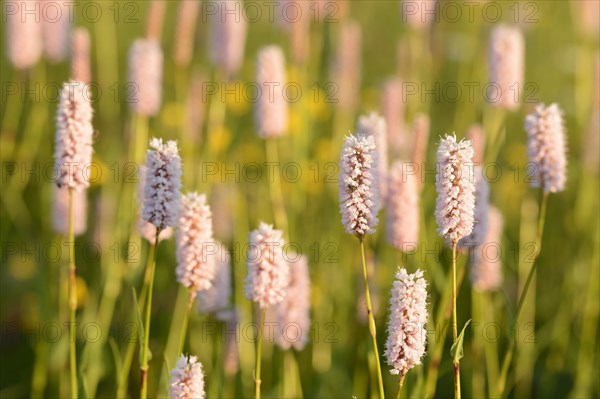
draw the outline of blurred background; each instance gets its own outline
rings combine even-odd
[[[0,397],[68,397],[68,338],[64,277],[68,259],[66,239],[54,229],[52,168],[58,88],[71,77],[70,30],[82,27],[90,33],[90,90],[94,111],[94,166],[87,201],[86,230],[76,241],[78,305],[78,366],[83,397],[138,396],[137,331],[132,291],[140,286],[149,245],[130,227],[138,212],[129,207],[137,182],[137,165],[131,155],[137,118],[131,111],[132,89],[128,72],[128,52],[134,40],[147,36],[159,41],[164,55],[160,112],[146,119],[148,136],[179,140],[183,161],[184,189],[208,194],[214,215],[215,238],[225,243],[232,253],[232,309],[239,322],[233,345],[226,323],[213,315],[192,312],[186,349],[204,364],[207,397],[252,398],[254,355],[252,303],[244,298],[243,284],[248,235],[261,221],[276,222],[269,195],[270,174],[263,140],[256,135],[252,99],[256,54],[263,45],[281,45],[286,55],[288,80],[299,93],[290,106],[289,130],[277,143],[290,242],[308,258],[311,282],[311,323],[309,343],[302,351],[283,351],[267,339],[263,354],[263,397],[369,397],[375,390],[371,344],[365,317],[358,239],[344,233],[338,210],[338,164],[343,136],[354,130],[359,115],[383,109],[385,83],[400,78],[402,97],[395,109],[400,142],[409,143],[416,114],[429,116],[430,130],[420,202],[420,237],[415,253],[403,254],[386,243],[384,213],[375,234],[366,240],[380,349],[385,341],[389,294],[397,266],[425,270],[429,297],[428,349],[422,365],[407,374],[405,397],[451,397],[453,377],[443,299],[450,261],[449,251],[435,231],[435,150],[442,134],[455,132],[462,138],[473,123],[498,132],[488,140],[484,159],[489,166],[490,200],[505,216],[501,243],[502,289],[481,297],[465,277],[459,296],[459,324],[473,319],[465,337],[465,355],[461,361],[464,397],[488,397],[509,341],[509,331],[518,296],[531,265],[537,223],[538,191],[530,187],[524,118],[537,103],[558,103],[564,111],[568,148],[568,180],[565,192],[550,195],[539,267],[518,327],[517,352],[506,386],[509,397],[599,397],[599,212],[598,1],[475,2],[323,1],[297,2],[306,17],[297,30],[280,21],[279,13],[287,2],[246,1],[234,12],[246,23],[247,35],[240,69],[225,75],[209,58],[214,2],[199,2],[191,35],[191,60],[177,60],[176,49],[181,40],[182,1],[78,1],[62,37],[59,28],[43,33],[44,42],[56,39],[65,49],[62,54],[45,54],[25,69],[10,60],[9,45],[22,42],[9,31],[8,15],[34,9],[48,21],[52,2],[3,2],[1,138],[2,176],[0,300],[1,324]],[[159,245],[151,331],[150,395],[165,397],[170,367],[174,366],[187,292],[175,281],[175,244],[172,238]],[[514,111],[500,111],[486,100],[488,37],[499,23],[519,27],[525,38],[525,77],[520,106]],[[397,380],[383,363],[386,392],[395,396]],[[390,159],[407,159],[407,143],[390,150]],[[469,264],[465,253],[458,262]]]

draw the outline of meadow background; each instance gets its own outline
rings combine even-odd
[[[568,183],[565,192],[550,195],[539,268],[521,319],[515,360],[508,379],[509,397],[599,397],[599,266],[598,15],[591,19],[583,1],[481,2],[473,8],[472,20],[464,4],[456,3],[464,15],[459,18],[441,2],[439,18],[429,29],[417,30],[404,22],[399,1],[334,1],[336,13],[329,22],[311,22],[309,56],[306,65],[294,65],[288,56],[288,79],[303,88],[299,101],[290,105],[290,132],[279,140],[279,162],[300,164],[301,178],[283,179],[283,193],[289,221],[288,236],[310,260],[312,330],[308,347],[299,352],[285,353],[271,343],[265,344],[263,359],[263,397],[365,398],[377,389],[369,369],[370,338],[361,310],[360,254],[357,239],[344,233],[338,210],[338,165],[342,135],[354,130],[358,115],[380,109],[380,88],[385,79],[396,74],[419,89],[405,98],[405,121],[409,126],[418,111],[429,115],[431,124],[426,164],[430,171],[435,171],[435,151],[441,135],[453,132],[462,138],[471,124],[493,125],[496,113],[480,90],[487,81],[487,42],[490,30],[501,22],[521,27],[526,43],[525,82],[532,83],[518,111],[507,112],[497,139],[486,147],[486,162],[491,163],[491,202],[501,210],[505,220],[501,244],[504,282],[501,291],[481,297],[465,278],[459,297],[459,325],[472,318],[465,340],[465,355],[461,362],[464,397],[488,397],[486,382],[506,350],[516,299],[531,265],[537,223],[538,191],[529,187],[524,119],[537,102],[557,102],[563,108],[568,142]],[[52,182],[45,166],[52,165],[58,88],[69,79],[69,62],[52,63],[43,59],[26,74],[13,69],[6,57],[6,41],[2,40],[1,78],[2,82],[2,129],[1,282],[0,397],[68,397],[67,328],[56,329],[66,318],[61,274],[67,269],[68,250],[52,227]],[[201,130],[187,136],[182,132],[190,111],[185,104],[194,73],[209,83],[215,77],[207,55],[209,23],[200,8],[192,64],[187,68],[175,66],[172,56],[179,1],[167,1],[161,40],[164,56],[162,109],[149,123],[149,137],[179,140],[183,158],[184,190],[208,193],[214,212],[215,236],[233,252],[233,303],[240,317],[239,367],[225,371],[220,353],[225,345],[219,334],[225,326],[211,316],[192,313],[186,350],[204,363],[208,397],[252,397],[254,352],[251,303],[244,297],[243,282],[246,272],[244,249],[249,233],[262,220],[273,224],[264,143],[255,133],[251,103],[239,91],[254,78],[254,60],[259,47],[277,43],[289,52],[288,36],[265,15],[249,25],[243,66],[223,97],[223,87],[192,110],[203,121]],[[135,352],[130,373],[122,373],[124,359],[137,338],[131,286],[138,290],[149,244],[128,233],[124,204],[136,187],[136,166],[128,156],[133,121],[127,100],[127,53],[133,41],[145,34],[149,1],[92,2],[102,13],[96,22],[83,16],[84,2],[75,7],[75,26],[87,27],[91,36],[94,91],[95,165],[99,165],[88,193],[87,233],[77,238],[78,299],[78,364],[85,397],[116,397],[119,385],[130,398],[138,394],[139,366]],[[384,213],[376,233],[367,240],[380,349],[386,337],[387,303],[395,269],[400,265],[411,271],[421,267],[429,284],[428,352],[423,364],[408,374],[405,395],[419,399],[434,387],[436,397],[452,396],[452,378],[449,340],[438,321],[450,263],[449,251],[435,231],[435,174],[426,173],[420,201],[421,231],[417,253],[402,255],[384,241]],[[168,370],[173,367],[187,293],[175,280],[175,247],[173,238],[159,247],[152,318],[150,396],[166,396]],[[333,101],[330,70],[342,24],[356,20],[362,29],[361,76],[355,110],[340,110]],[[214,127],[206,124],[211,100],[225,107],[225,122]],[[432,351],[442,350],[438,378],[431,381]],[[397,381],[383,364],[386,391],[395,395]],[[498,20],[483,13],[489,2],[503,12]],[[480,82],[471,99],[463,82]],[[215,168],[239,171],[223,175],[210,172]],[[463,91],[456,97],[450,87],[456,83]],[[264,2],[252,2],[265,11]]]

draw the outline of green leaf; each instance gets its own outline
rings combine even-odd
[[[143,343],[144,337],[144,327],[142,319],[142,316],[138,305],[138,301],[136,291],[134,287],[132,287],[133,303],[135,309],[137,322],[138,326],[138,337],[140,348],[141,351]]]
[[[467,327],[471,321],[471,319],[469,319],[464,325],[462,330],[455,343],[452,345],[451,350],[451,355],[453,359],[453,362],[456,363],[463,357],[463,348],[464,334]]]
[[[111,351],[112,352],[115,366],[116,375],[120,377],[122,370],[122,358],[120,354],[120,351],[116,342],[114,338],[109,336],[109,340],[108,340]]]
[[[133,301],[133,305],[135,309],[138,328],[139,353],[139,360],[141,365],[142,360],[141,358],[143,350],[145,332],[144,329],[144,325],[140,309],[138,303],[136,291],[134,287],[132,287]],[[148,361],[152,360],[152,354],[149,347],[148,350]]]

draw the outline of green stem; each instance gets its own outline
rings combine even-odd
[[[381,399],[384,399],[385,397],[381,367],[376,337],[376,326],[373,313],[368,282],[366,263],[364,244],[363,240],[361,238],[360,242],[362,265],[364,285],[368,316],[370,336],[372,337],[374,353],[376,358],[377,373],[379,393]]]
[[[299,367],[295,356],[295,352],[291,349],[283,352],[284,367],[282,369],[282,377],[284,381],[284,385],[283,392],[286,394],[282,397],[304,398],[304,394],[303,394]]]
[[[486,325],[485,314],[485,293],[478,292],[477,290],[472,287],[471,290],[471,310],[473,327],[480,325],[483,329]],[[485,378],[484,374],[487,368],[489,372],[486,362],[485,370],[483,367],[472,367],[471,388],[472,397],[485,397]],[[471,357],[473,364],[481,364],[484,356],[487,361],[487,357],[483,352],[483,348],[487,343],[482,334],[478,333],[473,333],[473,338],[471,346]]]
[[[126,397],[126,393],[128,384],[128,377],[135,352],[136,342],[135,340],[131,340],[128,344],[126,353],[123,364],[122,373],[119,377],[119,381],[117,389],[116,397],[121,398]],[[139,308],[143,308],[146,299],[150,277],[151,268],[150,263],[154,259],[155,247],[154,243],[151,243],[149,247],[149,253],[146,262],[145,274],[144,276],[143,285],[138,298],[138,303],[133,305]]]
[[[77,298],[76,287],[75,245],[74,240],[74,218],[73,195],[73,188],[69,188],[69,268],[70,282],[69,295],[70,317],[69,333],[70,349],[70,379],[71,397],[77,399],[78,395],[77,375],[76,354],[76,328],[75,324],[76,320]]]
[[[452,295],[452,338],[453,345],[456,343],[458,334],[457,331],[457,308],[456,304],[457,300],[457,282],[456,263],[457,241],[452,242],[452,282],[453,286]],[[458,357],[454,362],[453,366],[454,372],[454,393],[455,399],[461,399],[460,374],[460,367]]]
[[[148,360],[151,312],[154,277],[156,265],[156,258],[159,240],[159,237],[161,230],[157,228],[156,233],[154,247],[155,247],[154,252],[152,255],[152,261],[150,265],[150,273],[148,285],[148,292],[145,316],[144,337],[142,352],[141,379],[141,391],[140,395],[141,399],[147,399],[148,373]]]
[[[510,364],[513,356],[517,337],[518,323],[520,315],[522,311],[527,294],[538,264],[538,258],[541,251],[541,247],[548,199],[548,193],[541,191],[540,209],[538,219],[538,226],[535,247],[536,253],[522,292],[518,302],[517,310],[515,316],[512,328],[512,336],[509,343],[509,347],[503,360],[501,373],[498,384],[498,397],[503,397],[505,392],[506,381]]]
[[[178,349],[178,355],[181,355],[183,352],[189,319],[192,307],[196,293],[190,290],[190,294],[183,321],[182,323],[181,332]]]
[[[266,310],[260,310],[260,318],[257,337],[256,338],[257,341],[256,346],[255,372],[255,399],[260,399],[261,395],[261,365],[262,345],[263,327],[265,320]]]
[[[493,391],[496,387],[498,376],[498,358],[497,345],[490,340],[484,339],[484,353],[487,372],[488,386],[488,393],[489,397],[493,397],[494,393]],[[493,298],[492,298],[491,293],[483,293],[482,298],[482,318],[484,322],[483,325],[490,323],[495,323]]]
[[[275,220],[277,227],[285,232],[287,232],[288,223],[284,204],[282,187],[279,172],[278,152],[276,138],[270,138],[265,140],[266,142],[267,161],[269,164],[274,166],[275,173],[273,179],[273,184],[269,184],[270,193],[275,215]]]
[[[398,388],[396,398],[399,399],[401,398],[401,394],[404,380],[405,379],[405,375],[401,375],[403,376],[399,377],[398,384]]]
[[[424,397],[430,398],[435,396],[437,379],[439,372],[440,364],[448,330],[447,328],[442,328],[439,337],[436,336],[435,345],[429,355],[430,359],[427,371],[427,377],[425,387]],[[446,321],[451,317],[452,279],[448,278],[438,306],[434,327],[437,329],[437,326],[445,326]],[[457,287],[459,290],[463,280],[465,271],[464,262],[461,262],[457,271]]]

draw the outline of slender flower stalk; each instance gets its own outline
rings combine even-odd
[[[520,317],[530,285],[538,265],[538,259],[541,249],[546,213],[547,204],[549,193],[541,190],[540,206],[538,216],[537,234],[535,244],[536,251],[534,255],[533,262],[521,294],[519,298],[516,312],[511,330],[512,334],[507,351],[503,359],[501,373],[498,382],[498,391],[496,397],[504,398],[505,394],[506,380],[508,375],[508,371],[514,354],[515,344],[517,337],[517,328]]]
[[[458,336],[457,329],[457,311],[456,307],[457,295],[456,260],[457,244],[459,240],[467,236],[472,232],[474,221],[474,211],[475,205],[472,157],[473,159],[473,149],[470,141],[464,141],[457,142],[456,137],[447,135],[440,143],[437,154],[438,170],[436,178],[436,187],[438,195],[436,209],[436,218],[438,226],[438,233],[450,243],[452,248],[452,283],[453,287],[452,302],[452,310],[453,344],[455,344]],[[458,358],[454,363],[454,393],[456,399],[461,398],[460,377],[460,368]]]
[[[70,213],[69,200],[70,195],[68,187],[59,188],[55,187],[53,189],[53,227],[56,232],[66,237],[69,233],[69,211]],[[75,237],[86,232],[87,225],[87,196],[86,191],[73,191],[73,201],[74,223],[73,228]]]
[[[71,398],[78,399],[77,365],[76,356],[76,322],[77,296],[75,254],[75,248],[74,219],[73,188],[68,188],[69,196],[69,233],[68,237],[70,245],[69,246],[69,295],[70,317],[69,335],[70,347],[69,351],[70,367],[70,380]]]
[[[56,180],[57,190],[68,190],[68,209],[69,221],[68,225],[69,253],[69,297],[70,319],[69,336],[70,348],[70,377],[71,397],[78,398],[78,391],[76,357],[76,321],[77,299],[76,285],[75,244],[74,240],[75,234],[74,214],[75,210],[74,197],[74,192],[84,193],[89,184],[84,169],[91,163],[92,155],[92,141],[93,129],[91,121],[93,112],[90,101],[85,97],[84,86],[81,82],[72,81],[64,84],[61,93],[56,118],[55,161],[61,173]]]
[[[368,326],[369,320],[369,315],[366,304],[366,294],[364,291],[364,283],[362,274],[357,276],[357,287],[360,291],[360,293],[356,299],[357,313],[358,321],[362,324]],[[372,309],[372,313],[375,314],[380,310],[381,295],[379,291],[379,287],[377,285],[373,286],[370,286],[370,296]],[[374,275],[374,266],[376,263],[376,259],[373,253],[369,253],[366,258],[367,274],[368,279],[372,279]]]
[[[299,351],[303,349],[308,341],[308,333],[310,329],[310,281],[307,258],[303,255],[299,255],[290,251],[287,256],[290,260],[290,279],[285,299],[275,307],[275,314],[277,321],[277,331],[276,342],[283,350],[287,350],[292,347]],[[293,330],[300,335],[294,335]]]
[[[388,324],[388,338],[386,342],[386,349],[384,355],[387,360],[387,364],[392,367],[391,374],[399,376],[399,385],[402,386],[402,382],[410,369],[421,364],[421,358],[425,355],[426,337],[426,324],[428,317],[426,306],[427,302],[426,282],[422,271],[418,270],[411,275],[403,268],[397,271],[390,299],[390,316]]]
[[[190,291],[182,323],[180,331],[179,343],[178,348],[178,354],[182,354],[184,349],[187,333],[187,329],[188,327],[190,314],[193,306],[194,300],[196,296]]]
[[[136,306],[143,312],[144,307],[147,302],[147,298],[150,281],[153,280],[153,269],[152,265],[155,260],[155,255],[156,249],[155,242],[157,244],[155,232],[149,244],[149,248],[146,260],[145,270],[143,284],[138,297]],[[124,361],[124,366],[122,371],[118,378],[117,392],[116,397],[118,398],[127,396],[126,393],[128,389],[129,375],[137,341],[131,340],[128,345]],[[161,241],[160,236],[158,242]]]
[[[452,321],[453,329],[452,342],[455,346],[458,337],[457,328],[457,305],[456,307],[458,293],[457,288],[456,263],[457,244],[453,242],[452,247],[452,284],[453,288],[452,303]],[[461,399],[461,393],[460,368],[458,359],[453,361],[454,379],[454,395],[455,399]]]
[[[157,229],[158,233],[155,238],[153,245],[151,245],[149,255],[152,256],[149,264],[146,266],[150,268],[149,276],[148,291],[145,309],[144,332],[141,360],[141,364],[140,368],[141,372],[141,382],[140,395],[141,399],[146,399],[148,395],[147,389],[148,383],[149,355],[149,334],[153,288],[157,253],[159,241],[160,229]]]
[[[265,322],[266,314],[266,310],[262,309],[260,312],[260,316],[258,330],[256,340],[256,345],[255,368],[255,374],[254,378],[255,382],[255,399],[261,399],[261,369],[262,349],[263,327]]]
[[[377,374],[379,395],[381,399],[385,399],[385,394],[382,375],[380,358],[378,348],[376,336],[376,325],[375,323],[368,282],[368,278],[365,254],[364,243],[361,238],[360,243],[362,266],[364,289],[366,301],[369,325],[369,331],[372,339],[373,349],[376,361],[376,369]]]
[[[169,399],[205,399],[204,381],[204,377],[202,364],[198,361],[196,356],[189,356],[182,354],[178,360],[176,366],[171,372],[171,377],[169,385]]]
[[[379,356],[376,338],[376,326],[373,313],[368,283],[368,278],[363,240],[367,234],[373,234],[378,221],[377,216],[379,209],[379,194],[377,172],[377,163],[378,157],[374,137],[359,134],[356,136],[350,135],[346,137],[341,157],[339,182],[340,194],[340,211],[346,232],[356,236],[360,242],[364,289],[366,300],[369,323],[369,330],[373,343],[373,348],[376,360],[377,373],[379,393],[381,398],[385,397]]]
[[[520,97],[523,89],[524,71],[524,59],[525,45],[523,36],[519,28],[500,25],[493,29],[489,42],[488,55],[490,91],[487,95],[488,99],[494,106],[510,110],[514,110],[518,108],[520,103]]]
[[[285,243],[282,230],[276,230],[270,225],[261,222],[258,229],[252,231],[249,238],[250,244],[247,256],[248,273],[245,282],[246,297],[257,304],[260,314],[256,351],[255,378],[255,398],[260,398],[261,390],[261,365],[263,328],[266,310],[282,302],[285,298],[290,277],[289,264],[284,258],[283,249]]]
[[[147,390],[148,380],[148,360],[151,310],[156,258],[160,234],[163,230],[176,224],[179,208],[181,181],[181,161],[176,142],[172,141],[165,143],[160,139],[153,138],[150,142],[150,148],[147,153],[146,160],[146,175],[142,213],[143,219],[153,224],[156,228],[153,257],[150,266],[150,270],[147,301],[145,310],[144,333],[141,360],[141,398],[146,399],[148,394]]]
[[[424,383],[424,397],[435,397],[436,389],[441,361],[445,347],[445,340],[448,335],[448,329],[442,329],[441,335],[437,341],[429,343],[434,347],[429,350],[430,361],[427,368],[425,385]],[[453,280],[448,278],[443,288],[437,308],[435,319],[436,325],[443,325],[447,322],[451,315],[449,311],[452,305],[453,285]],[[458,291],[462,284],[465,270],[464,263],[458,264],[456,282]]]
[[[408,173],[405,162],[397,161],[391,166],[389,177],[389,194],[387,199],[386,214],[386,235],[387,241],[397,249],[403,251],[409,251],[417,245],[419,232],[419,210],[418,177],[413,173]]]

